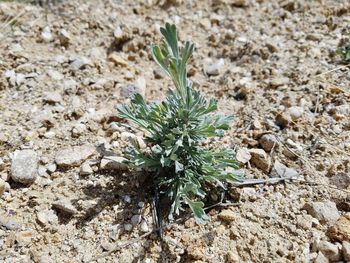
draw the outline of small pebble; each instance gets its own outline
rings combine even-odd
[[[124,202],[129,203],[131,203],[131,199],[130,196],[126,195],[124,197],[123,196]]]
[[[127,232],[131,231],[133,227],[132,224],[124,224],[124,227],[125,231],[129,231]]]
[[[132,226],[133,224],[134,226],[139,224],[141,221],[141,215],[133,215],[131,219]]]

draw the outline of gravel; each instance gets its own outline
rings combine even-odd
[[[153,221],[149,180],[150,172],[128,170],[120,158],[127,158],[127,146],[136,145],[146,152],[150,150],[145,140],[147,134],[121,119],[115,108],[130,101],[128,96],[138,91],[145,94],[145,102],[161,101],[173,85],[152,59],[149,46],[160,41],[159,27],[167,21],[177,23],[180,41],[193,40],[196,48],[187,71],[195,90],[218,100],[218,112],[224,115],[233,115],[234,119],[224,137],[209,138],[203,141],[204,146],[215,149],[223,147],[237,151],[238,166],[247,178],[260,179],[298,172],[298,179],[282,183],[238,188],[229,182],[223,202],[239,202],[239,206],[229,207],[216,206],[208,210],[209,222],[198,226],[188,210],[179,212],[184,221],[177,221],[164,231],[164,244],[167,249],[163,255],[155,232],[99,261],[104,262],[188,262],[331,262],[318,248],[319,242],[328,242],[331,248],[338,247],[341,262],[346,262],[346,244],[349,240],[349,208],[347,176],[349,172],[349,105],[348,88],[350,84],[346,69],[338,69],[340,58],[333,50],[346,42],[347,0],[331,1],[266,1],[248,0],[226,1],[132,1],[78,1],[53,2],[48,8],[19,1],[1,1],[0,6],[0,21],[17,20],[1,31],[0,122],[0,178],[5,181],[5,191],[0,198],[0,251],[0,262],[86,262],[108,250],[109,244],[122,245],[155,228]],[[31,177],[30,183],[15,182],[12,171],[14,152],[35,151],[35,161],[21,166],[21,177]],[[203,204],[209,206],[220,201],[221,195],[211,188]],[[218,215],[225,210],[230,210],[230,220],[224,221]],[[141,215],[142,221],[133,227],[130,219],[135,215]],[[42,173],[45,177],[35,175],[40,164]],[[307,212],[303,209],[305,203],[311,207]],[[75,214],[63,212],[67,208]],[[52,206],[59,200],[64,203]],[[24,16],[16,16],[25,10]]]

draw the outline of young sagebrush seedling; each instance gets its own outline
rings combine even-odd
[[[339,48],[338,47],[337,52],[341,57],[343,61],[343,62],[348,63],[350,63],[350,44],[348,45],[343,48]]]
[[[346,63],[350,63],[350,43],[348,43],[346,44],[341,47],[337,48],[336,53],[341,56],[342,62]]]
[[[194,44],[187,41],[183,47],[179,46],[176,27],[167,23],[161,31],[164,38],[161,46],[153,44],[152,49],[153,58],[161,68],[173,81],[174,89],[170,89],[165,100],[160,103],[154,103],[147,105],[143,97],[139,94],[133,96],[129,105],[124,105],[118,108],[121,117],[127,119],[146,132],[146,141],[151,150],[143,152],[136,147],[129,149],[129,159],[131,164],[143,168],[151,174],[160,198],[169,202],[169,208],[167,213],[170,220],[188,205],[191,209],[198,223],[205,223],[207,216],[204,210],[203,200],[207,194],[206,190],[215,186],[224,187],[225,182],[238,179],[237,170],[238,166],[235,159],[234,151],[227,149],[220,149],[201,146],[201,141],[211,137],[222,136],[229,127],[232,118],[213,113],[217,110],[217,101],[213,99],[207,100],[200,92],[193,89],[191,81],[187,77],[186,66],[194,50]]]

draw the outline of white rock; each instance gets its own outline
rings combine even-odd
[[[298,175],[298,172],[291,168],[289,168],[284,165],[277,160],[276,160],[270,174],[270,177],[293,177]]]
[[[11,177],[14,181],[19,182],[25,184],[29,184],[34,182],[37,176],[38,163],[39,159],[37,153],[32,150],[22,150],[20,151],[15,151],[13,155],[11,167]]]
[[[62,102],[62,98],[61,94],[57,91],[53,91],[49,92],[45,92],[43,96],[43,100],[46,102],[54,104]]]
[[[53,38],[50,27],[48,26],[44,27],[44,28],[41,33],[41,37],[44,42],[50,42],[54,39]]]
[[[119,238],[120,230],[120,225],[112,225],[109,229],[109,238],[113,240],[114,241],[115,241]]]
[[[54,225],[58,224],[58,218],[56,214],[53,210],[45,210],[37,212],[37,219],[39,222],[40,223],[45,226],[50,225]]]
[[[123,197],[124,202],[129,203],[131,203],[131,199],[130,196],[126,195]]]
[[[204,61],[204,65],[203,68],[205,73],[209,76],[216,76],[220,74],[225,64],[224,59],[222,59],[222,58],[218,60],[213,62],[211,59],[207,59]]]
[[[138,205],[138,207],[143,208],[145,204],[144,202],[139,202]]]
[[[117,42],[123,40],[124,38],[124,34],[120,26],[119,26],[114,30],[114,34],[113,32],[115,38]]]
[[[134,94],[138,93],[142,95],[143,96],[145,96],[146,86],[146,82],[145,78],[141,77],[139,77],[135,82],[135,84],[129,84],[125,85],[120,88],[120,96],[123,98],[129,98],[133,96]]]
[[[64,75],[58,71],[57,70],[49,69],[47,72],[48,75],[51,79],[56,81],[61,80],[64,78]]]
[[[4,73],[4,77],[7,78],[11,78],[15,77],[16,74],[14,70],[6,70]]]
[[[301,152],[302,150],[303,152],[303,149],[301,145],[297,143],[290,139],[287,139],[286,142],[288,145],[297,150]]]
[[[84,162],[87,159],[96,153],[96,149],[94,147],[90,146],[75,146],[73,147],[60,150],[56,153],[55,160],[56,164],[60,167],[68,168],[71,167],[78,166]]]
[[[115,148],[119,148],[120,146],[119,142],[117,141],[113,141],[111,144],[112,147]]]
[[[290,79],[286,77],[277,77],[272,79],[271,79],[269,83],[269,86],[272,88],[276,88],[281,86],[288,85],[290,83]]]
[[[18,86],[22,84],[23,83],[24,83],[26,76],[23,74],[22,73],[18,73],[17,75],[16,73],[16,79],[15,81]]]
[[[304,109],[302,107],[294,106],[288,109],[289,113],[289,114],[291,117],[293,121],[295,121],[302,117],[303,113],[304,113]]]
[[[57,167],[58,166],[54,163],[53,163],[47,166],[47,168],[48,172],[52,173],[56,171]]]
[[[327,202],[314,202],[305,204],[304,209],[311,215],[315,218],[319,220],[322,224],[325,224],[334,225],[340,216],[340,214],[337,208],[335,203],[330,201],[325,201]]]
[[[81,123],[78,123],[74,125],[72,131],[72,135],[76,137],[81,135],[85,133],[87,130],[87,128],[85,124]]]
[[[87,58],[85,57],[81,57],[76,59],[70,64],[71,69],[75,71],[76,71],[83,68],[84,67],[88,65],[91,65],[91,61]]]
[[[88,175],[93,174],[93,170],[88,162],[85,162],[81,165],[80,170],[80,174],[83,175]]]
[[[39,165],[38,170],[38,175],[42,177],[47,177],[48,175],[46,172],[47,170],[45,166]]]
[[[147,84],[146,83],[146,79],[143,77],[138,77],[135,82],[135,84],[137,88],[139,93],[144,97],[145,95],[146,88]]]
[[[69,200],[62,199],[53,203],[53,207],[57,209],[66,213],[74,215],[77,211],[75,207],[73,206]]]
[[[65,92],[70,93],[75,93],[75,92],[77,88],[77,82],[75,80],[71,79],[68,79],[63,81],[63,87],[65,91]]]
[[[129,231],[128,232],[132,230],[133,226],[130,224],[124,224],[124,227],[125,231]]]
[[[128,169],[128,165],[124,162],[128,159],[123,158],[125,157],[113,156],[106,156],[102,158],[100,165],[100,169],[103,170],[110,170],[123,171]]]
[[[144,220],[143,219],[140,225],[140,230],[145,233],[148,232],[149,232],[149,228],[147,222]]]
[[[131,142],[129,141],[134,140],[136,139],[136,135],[132,133],[128,132],[122,132],[120,136],[121,136],[121,140],[125,141],[126,142]]]
[[[237,161],[242,163],[244,164],[248,162],[251,158],[252,157],[248,149],[246,148],[241,148],[237,150],[236,157]]]
[[[21,228],[21,224],[12,216],[9,216],[1,210],[0,211],[0,226],[4,226],[6,229],[11,230],[16,230]]]
[[[114,248],[113,244],[105,240],[104,240],[102,241],[101,242],[101,246],[104,250],[109,251],[113,249]]]
[[[12,52],[16,52],[15,53],[23,51],[23,48],[20,43],[14,43],[9,46],[9,50]]]
[[[49,131],[44,133],[44,137],[50,139],[54,138],[56,135],[57,134],[53,131]]]

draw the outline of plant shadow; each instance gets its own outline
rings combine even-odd
[[[93,176],[97,176],[103,177],[107,181],[105,184],[91,185],[84,188],[83,191],[85,195],[84,199],[75,200],[72,202],[76,204],[80,201],[89,201],[93,204],[87,208],[82,210],[82,214],[77,219],[77,227],[82,228],[95,218],[106,209],[113,209],[114,206],[118,206],[122,210],[118,210],[118,219],[128,219],[134,210],[135,211],[139,209],[137,204],[141,201],[143,202],[149,199],[150,193],[147,189],[148,187],[144,185],[144,179],[141,174],[129,172],[125,173],[117,172],[99,172]],[[131,198],[129,202],[127,196]]]

